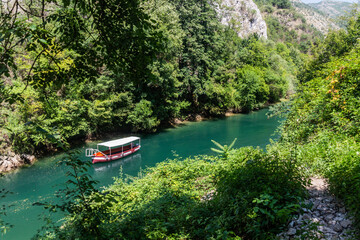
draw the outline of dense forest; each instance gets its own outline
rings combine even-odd
[[[152,131],[176,119],[192,119],[195,113],[207,117],[224,115],[226,111],[247,112],[260,107],[267,103],[274,103],[285,97],[290,85],[293,89],[298,68],[302,65],[303,57],[299,50],[290,43],[273,42],[260,39],[255,35],[242,40],[234,30],[221,24],[213,3],[206,1],[181,1],[153,0],[128,3],[110,1],[90,2],[84,1],[40,2],[29,5],[15,1],[14,5],[3,6],[1,53],[2,99],[1,118],[1,149],[31,153],[54,147],[45,135],[51,135],[62,141],[90,137],[112,130]]]
[[[287,97],[292,99],[272,108],[273,114],[281,114],[287,118],[280,129],[280,139],[270,144],[266,150],[250,147],[235,149],[215,143],[220,156],[200,156],[187,159],[168,160],[143,171],[135,178],[118,177],[112,185],[102,190],[96,189],[96,183],[87,174],[88,163],[81,162],[75,153],[69,152],[65,163],[69,168],[67,187],[59,191],[60,199],[59,204],[37,203],[53,212],[60,211],[67,215],[61,225],[50,222],[39,231],[34,239],[275,239],[292,217],[307,207],[304,203],[309,176],[323,176],[328,180],[331,192],[344,202],[352,217],[356,228],[360,230],[359,179],[360,153],[359,102],[360,16],[355,14],[347,18],[346,29],[329,32],[325,38],[305,23],[300,31],[286,31],[272,13],[285,13],[302,21],[294,12],[288,0],[254,1],[263,9],[267,9],[268,40],[253,35],[242,39],[234,30],[220,23],[215,1],[176,0],[122,1],[114,0],[94,1],[59,1],[15,1],[9,5],[2,3],[0,37],[1,115],[0,124],[1,152],[33,153],[66,147],[71,140],[88,138],[110,131],[153,131],[177,119],[191,119],[197,114],[209,117],[222,116],[228,111],[245,113]],[[1,220],[6,208],[0,210],[0,222],[2,229],[11,229],[10,225]],[[299,233],[299,239],[310,239],[308,233]],[[6,196],[6,190],[0,190],[0,199]]]

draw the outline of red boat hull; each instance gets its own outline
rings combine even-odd
[[[92,163],[95,164],[93,163],[107,162],[119,159],[127,156],[133,153],[138,151],[140,148],[140,146],[137,146],[133,148],[125,151],[124,152],[116,153],[111,155],[99,156],[92,156]]]

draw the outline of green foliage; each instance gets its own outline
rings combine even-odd
[[[351,142],[350,148],[349,145],[342,146],[341,155],[338,159],[334,159],[333,163],[330,166],[325,176],[329,179],[330,187],[331,191],[342,198],[350,213],[354,218],[354,226],[360,229],[360,220],[359,216],[360,212],[360,208],[358,202],[360,195],[360,178],[359,174],[360,168],[359,169],[360,163],[360,150],[359,143]]]
[[[247,112],[260,107],[267,102],[276,102],[286,95],[288,88],[293,85],[298,64],[302,62],[300,54],[289,45],[280,46],[254,36],[242,40],[233,30],[221,25],[212,1],[182,1],[160,0],[125,2],[117,0],[96,2],[78,1],[63,1],[54,6],[48,1],[35,3],[34,8],[47,13],[39,16],[32,7],[24,3],[21,7],[28,11],[29,21],[24,21],[22,11],[17,15],[1,6],[6,14],[0,17],[9,29],[1,29],[5,41],[0,42],[4,54],[0,60],[6,67],[2,73],[5,78],[1,81],[2,123],[1,132],[7,144],[13,151],[33,153],[42,150],[50,149],[55,146],[35,130],[31,122],[66,141],[96,135],[103,132],[121,129],[150,132],[176,118],[185,118],[194,114],[209,116],[222,116],[228,111]],[[17,1],[13,5],[20,7]]]
[[[276,8],[285,9],[289,9],[291,6],[291,2],[288,0],[255,0],[255,2],[257,2],[261,4],[273,4],[271,5],[278,7]]]
[[[359,51],[356,47],[349,55],[324,65],[322,71],[317,73],[319,77],[315,78],[304,85],[301,90],[301,98],[296,98],[293,109],[287,124],[292,130],[287,135],[286,131],[283,136],[285,138],[297,139],[299,141],[307,140],[313,134],[322,129],[331,129],[336,133],[344,133],[357,138],[359,134],[358,121],[358,100],[357,100],[359,88],[358,83],[358,63]]]
[[[286,101],[279,103],[275,105],[269,107],[269,110],[267,114],[266,115],[270,118],[275,116],[279,116],[285,119],[287,119],[286,118],[290,112],[291,106],[291,101]]]
[[[222,145],[217,142],[213,140],[210,140],[220,149],[211,148],[211,150],[215,152],[220,153],[223,159],[227,159],[229,155],[229,152],[234,145],[237,139],[236,137],[231,144],[229,146],[227,145],[222,146]]]
[[[129,239],[157,239],[161,238],[174,239],[239,239],[243,237],[255,239],[265,236],[274,236],[299,207],[298,202],[304,195],[304,183],[294,162],[281,160],[274,153],[268,154],[258,149],[247,148],[230,151],[226,160],[208,156],[200,156],[183,160],[171,160],[160,163],[156,166],[140,173],[138,177],[125,179],[121,176],[115,179],[115,183],[100,193],[96,192],[90,193],[83,189],[93,189],[84,182],[68,182],[76,188],[70,191],[71,196],[77,196],[80,200],[71,200],[69,215],[65,224],[60,228],[56,229],[55,239],[62,238],[71,239],[86,236],[90,233],[83,232],[89,225],[94,227],[92,234],[96,235],[95,229],[102,233],[102,238]],[[82,166],[75,161],[73,165],[79,165],[81,173]],[[100,222],[94,220],[94,216],[100,217]],[[95,200],[98,195],[102,196],[100,201]],[[60,195],[67,196],[68,190]],[[85,199],[81,194],[85,191]],[[85,208],[88,203],[90,208]]]
[[[91,162],[84,162],[78,158],[79,152],[68,152],[66,156],[59,164],[63,164],[67,166],[69,170],[66,174],[68,180],[66,181],[65,188],[58,191],[56,194],[59,199],[59,203],[37,203],[34,205],[42,206],[50,211],[51,213],[60,211],[66,214],[66,221],[64,227],[71,226],[76,234],[70,238],[87,239],[104,239],[106,232],[103,225],[104,223],[102,219],[107,213],[107,209],[113,206],[114,202],[114,199],[112,195],[104,195],[95,188],[97,181],[92,180],[92,179],[87,172],[89,167],[91,166]],[[69,236],[67,232],[61,231],[56,224],[51,224],[49,228],[42,228],[34,238],[35,239],[69,239]]]
[[[240,106],[246,113],[264,103],[268,98],[269,92],[269,88],[267,84],[266,86],[265,79],[261,76],[261,72],[249,66],[245,67],[237,71],[237,83],[236,87],[241,97],[240,102]]]
[[[357,45],[360,34],[360,23],[358,18],[358,14],[353,15],[355,16],[350,16],[346,21],[346,29],[341,29],[337,31],[331,31],[327,36],[324,41],[312,50],[315,56],[314,60],[307,63],[306,68],[305,67],[300,75],[300,81],[305,82],[309,81],[319,76],[326,65],[325,64],[348,53]]]
[[[330,189],[338,198],[343,199],[348,211],[354,218],[355,227],[360,228],[359,207],[358,201],[359,195],[358,187],[360,183],[359,172],[360,133],[359,122],[360,117],[359,112],[360,107],[359,102],[360,91],[359,82],[359,63],[360,55],[359,44],[352,41],[358,32],[352,28],[347,32],[341,31],[331,33],[322,45],[314,59],[308,64],[306,69],[307,73],[302,75],[303,84],[299,89],[298,95],[294,100],[289,114],[282,130],[280,143],[273,145],[273,150],[278,152],[282,157],[291,156],[302,164],[303,171],[309,174],[326,176],[330,185]],[[355,26],[358,21],[353,19],[349,21],[349,26]]]
[[[160,122],[158,121],[156,117],[152,117],[152,107],[151,102],[145,100],[141,100],[140,102],[136,104],[132,112],[128,115],[127,122],[127,123],[131,123],[136,129],[137,130],[150,130],[158,126]]]
[[[225,43],[224,28],[218,19],[217,14],[211,2],[207,1],[182,1],[170,1],[175,7],[179,15],[179,21],[183,32],[186,37],[182,38],[182,45],[181,56],[178,60],[179,64],[179,79],[182,84],[180,92],[180,96],[187,101],[191,103],[191,110],[195,112],[202,112],[204,108],[217,114],[218,110],[210,110],[214,107],[205,107],[206,103],[210,102],[212,106],[213,104],[207,93],[205,86],[208,86],[208,83],[214,84],[215,82],[211,76],[214,71],[223,66],[224,57],[222,48],[226,48]]]
[[[291,215],[297,211],[300,206],[298,204],[300,199],[304,194],[302,186],[307,185],[305,181],[301,180],[297,167],[297,163],[289,159],[281,159],[276,152],[264,153],[258,149],[253,151],[251,148],[243,148],[233,152],[229,160],[229,164],[220,173],[217,185],[218,195],[217,202],[226,214],[223,214],[232,220],[230,223],[234,229],[238,229],[239,232],[246,232],[246,235],[252,239],[268,239],[278,231],[276,226],[280,226],[286,223]]]

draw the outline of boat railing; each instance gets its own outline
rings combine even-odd
[[[86,149],[85,153],[86,157],[91,157],[95,155],[95,154],[99,152],[103,154],[105,157],[106,155],[97,149],[89,148],[87,149]]]

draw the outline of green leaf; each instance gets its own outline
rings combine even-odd
[[[48,42],[44,39],[39,39],[39,42],[44,43],[42,44],[48,45]]]
[[[225,150],[223,146],[219,143],[213,140],[211,140],[214,144],[220,148],[220,149]]]
[[[37,27],[35,24],[31,24],[29,28],[33,31],[35,31]]]
[[[230,150],[234,145],[237,140],[237,138],[235,138],[228,148]]]
[[[210,149],[213,151],[218,153],[222,153],[224,152],[218,149],[212,148]]]

